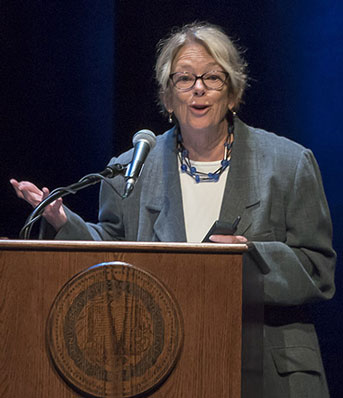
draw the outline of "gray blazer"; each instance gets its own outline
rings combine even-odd
[[[264,398],[289,397],[329,397],[316,334],[309,315],[306,311],[309,303],[330,298],[334,295],[334,272],[336,255],[332,247],[332,230],[329,212],[318,166],[311,151],[289,140],[261,130],[249,127],[237,119],[235,123],[235,141],[219,219],[231,222],[240,214],[241,220],[236,234],[245,236],[255,244],[254,256],[247,255],[246,261],[258,262],[260,266],[269,268],[270,272],[264,277],[265,307],[264,356]],[[131,196],[123,201],[113,191],[109,184],[101,184],[99,222],[95,224],[86,223],[78,216],[67,209],[68,223],[56,234],[55,239],[153,241],[185,241],[186,237],[177,160],[175,129],[157,137],[156,147],[151,151],[141,175]],[[110,162],[129,163],[132,156],[132,149]],[[109,182],[118,190],[123,192],[123,178],[117,177]],[[49,237],[46,231],[44,238]]]

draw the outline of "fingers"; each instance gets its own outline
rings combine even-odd
[[[18,186],[19,183],[18,182],[16,179],[12,178],[11,180],[10,178],[10,183],[11,183],[13,187]]]
[[[238,244],[247,242],[247,240],[244,236],[236,235],[238,236],[232,235],[211,235],[209,239],[213,242],[218,243]]]
[[[46,213],[47,211],[50,215],[54,215],[58,214],[63,202],[62,203],[62,198],[58,198],[46,207]]]
[[[24,199],[24,197],[21,191],[19,186],[19,182],[17,180],[13,179],[11,179],[10,182],[16,193],[19,198]]]
[[[43,214],[44,217],[50,217],[50,216],[54,217],[55,216],[53,215],[58,213],[58,210],[62,203],[62,199],[57,199],[46,206],[44,211]],[[42,189],[42,201],[46,199],[49,196],[50,192],[48,188],[44,187]]]
[[[35,207],[43,200],[47,198],[50,193],[49,189],[47,187],[43,187],[41,191],[37,186],[30,182],[26,181],[21,181],[19,182],[15,179],[11,179],[10,182],[19,198],[23,199]],[[43,215],[52,226],[58,231],[67,221],[67,217],[62,205],[62,198],[58,198],[50,204],[46,206],[44,210]]]
[[[46,208],[43,214],[45,218],[55,229],[57,232],[67,221],[67,217],[65,213],[64,209],[62,205],[62,198],[59,198],[53,202],[49,205]]]
[[[11,179],[10,182],[16,191],[17,193],[17,191],[22,194],[24,194],[24,192],[31,192],[35,194],[42,194],[42,192],[37,186],[32,183],[28,181],[22,181],[18,182],[17,180],[13,179]]]
[[[48,188],[44,187],[42,189],[43,194],[42,199],[43,200],[48,196],[50,192]]]
[[[14,189],[18,197],[25,200],[26,201],[34,207],[35,207],[42,201],[44,193],[37,186],[32,183],[28,181],[22,181],[18,182],[17,180],[11,178],[10,182]]]

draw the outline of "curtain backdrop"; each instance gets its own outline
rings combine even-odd
[[[158,111],[156,103],[156,88],[153,77],[156,44],[172,27],[197,20],[206,20],[220,25],[243,47],[249,66],[250,84],[239,114],[246,123],[284,135],[312,149],[320,165],[334,224],[334,243],[339,255],[337,274],[337,293],[333,301],[316,306],[317,325],[332,397],[343,397],[339,364],[343,354],[341,309],[343,304],[342,281],[342,247],[343,223],[341,151],[343,146],[341,129],[343,56],[342,49],[343,3],[337,0],[318,0],[293,2],[236,0],[190,1],[87,0],[66,2],[6,0],[0,4],[1,46],[4,53],[0,67],[2,104],[0,113],[1,197],[0,236],[16,237],[31,209],[16,198],[8,182],[9,178],[26,179],[51,188],[72,183],[89,172],[102,170],[110,158],[131,146],[132,135],[141,128],[149,128],[159,135],[170,126]],[[97,211],[97,188],[90,188],[76,196],[68,197],[65,202],[87,219],[95,220]]]

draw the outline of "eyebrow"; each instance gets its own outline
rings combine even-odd
[[[193,66],[188,63],[181,63],[183,64],[178,64],[174,66],[181,67],[191,67]],[[211,62],[207,64],[205,65],[207,66],[215,66],[222,67],[216,62]]]

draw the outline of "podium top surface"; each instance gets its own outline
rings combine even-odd
[[[228,244],[206,243],[161,242],[146,242],[100,241],[78,241],[36,240],[11,240],[5,239],[0,241],[0,250],[17,250],[50,251],[92,251],[90,252],[105,251],[111,252],[118,251],[139,251],[146,252],[150,251],[159,252],[182,252],[189,253],[193,252],[206,253],[236,253],[238,254],[246,252],[250,247],[246,244]]]

